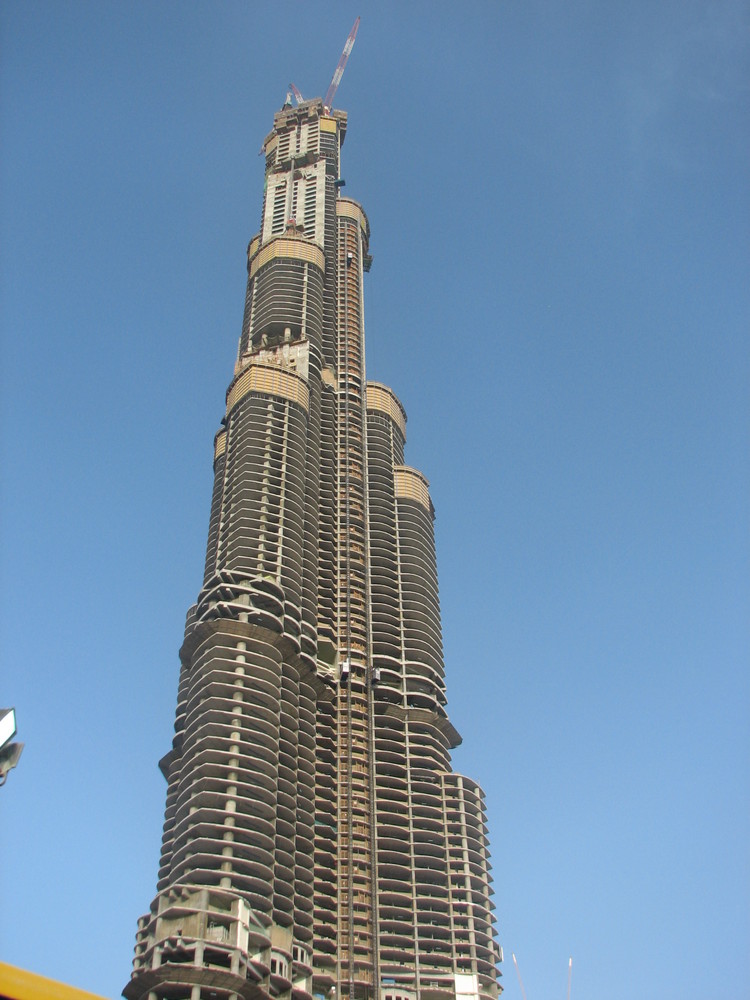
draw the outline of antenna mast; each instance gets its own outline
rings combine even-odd
[[[342,54],[323,102],[326,113],[329,113],[332,108],[334,96],[341,80],[350,53],[353,47],[360,21],[360,17],[358,16],[346,41]]]

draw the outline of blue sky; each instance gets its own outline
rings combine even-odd
[[[0,7],[0,358],[1,490],[0,703],[16,706],[25,755],[0,793],[0,958],[114,998],[128,978],[136,921],[154,894],[165,786],[155,764],[170,744],[183,616],[200,587],[210,496],[212,447],[242,323],[246,243],[258,228],[263,177],[258,150],[292,79],[306,97],[324,93],[355,15],[363,22],[335,103],[350,113],[342,174],[371,219],[374,263],[366,284],[367,374],[394,387],[409,413],[407,461],[428,475],[434,500],[451,719],[465,737],[454,766],[481,781],[487,793],[506,998],[522,997],[510,957],[516,952],[529,1000],[565,996],[568,956],[573,955],[573,999],[744,1000],[750,981],[750,838],[748,438],[749,203],[747,177],[750,12],[739,0],[634,2],[374,3],[8,3]]]

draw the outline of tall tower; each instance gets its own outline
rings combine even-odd
[[[359,204],[341,195],[338,166],[348,118],[317,99],[279,110],[263,146],[266,166],[261,231],[248,245],[248,282],[237,359],[220,428],[214,439],[214,483],[203,586],[186,619],[173,746],[160,763],[168,785],[157,895],[138,926],[133,975],[123,992],[128,1000],[232,1000],[281,997],[299,1000],[474,1000],[497,997],[501,952],[495,941],[483,794],[476,782],[451,771],[450,752],[461,740],[447,717],[431,502],[425,476],[404,464],[406,414],[391,389],[365,380],[363,274],[370,267],[368,219]]]

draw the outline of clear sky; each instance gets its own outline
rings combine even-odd
[[[244,301],[246,245],[259,226],[263,173],[258,151],[291,79],[306,97],[324,94],[355,15],[363,22],[335,103],[350,113],[343,159],[346,194],[361,201],[371,220],[374,263],[366,282],[368,375],[394,387],[409,413],[407,461],[427,474],[435,503],[450,716],[465,739],[453,762],[487,789],[506,998],[521,1000],[510,953],[518,958],[529,1000],[565,997],[568,956],[573,955],[572,1000],[746,1000],[750,995],[750,837],[748,439],[750,203],[747,178],[750,12],[744,0],[515,0],[459,3],[6,2],[0,8],[0,268],[2,468],[0,704],[16,705],[24,755],[0,793],[1,959],[115,998],[128,978],[136,923],[154,896],[165,788],[156,763],[170,745],[184,614],[200,588],[210,501],[212,446],[234,360]]]

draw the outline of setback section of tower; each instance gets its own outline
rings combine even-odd
[[[321,310],[308,308],[311,301],[319,305],[324,263],[320,251],[301,237],[292,236],[257,250],[250,262],[251,302],[267,269],[282,275],[280,304],[263,299],[259,337],[240,352],[221,430],[215,440],[215,473],[204,586],[189,619],[181,655],[183,665],[173,750],[162,763],[169,782],[159,892],[150,912],[140,923],[133,981],[126,988],[127,996],[192,997],[210,982],[194,970],[211,967],[210,984],[232,995],[251,995],[250,989],[282,990],[287,973],[301,994],[309,996],[312,984],[313,873],[317,691],[316,656],[320,417],[320,356]],[[285,313],[286,323],[276,324],[278,312]]]
[[[496,996],[498,951],[494,942],[483,800],[478,785],[450,772],[450,750],[461,741],[445,714],[445,687],[433,526],[434,510],[425,476],[403,464],[406,414],[396,396],[384,385],[367,383],[369,516],[372,626],[372,660],[377,679],[375,703],[377,858],[381,981],[391,984],[390,997],[405,1000],[419,996],[447,997],[459,990],[486,996]]]

